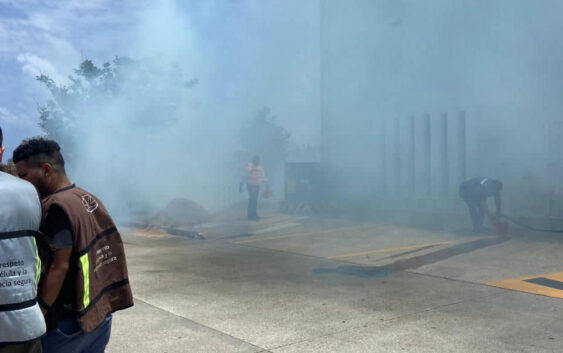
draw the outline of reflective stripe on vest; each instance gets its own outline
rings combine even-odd
[[[257,185],[261,185],[263,180],[263,174],[261,166],[254,166],[251,162],[247,167],[249,175],[249,179],[248,181],[250,184]]]
[[[41,210],[37,194],[32,185],[24,181],[0,172],[0,336],[0,342],[22,342],[34,339],[45,333],[45,322],[37,301],[37,287],[40,271],[40,262],[34,236],[38,228],[41,215]]]
[[[38,249],[35,237],[33,239],[33,244],[35,249],[36,267],[36,276],[35,280],[37,285],[39,284],[41,272],[41,264],[42,264],[41,260],[39,256]]]
[[[91,284],[90,277],[90,270],[91,268],[90,263],[92,259],[89,252],[96,243],[99,240],[116,233],[117,231],[116,227],[112,227],[96,235],[85,248],[78,252],[80,265],[83,281],[83,295],[82,297],[83,309],[79,311],[79,317],[83,316],[100,298],[106,292],[129,284],[129,280],[127,278],[111,284],[103,288],[97,293],[96,292],[92,293],[90,289]],[[93,272],[97,271],[95,265]],[[96,295],[93,299],[91,294]]]
[[[86,308],[89,306],[90,302],[90,277],[89,273],[90,269],[89,262],[89,257],[88,252],[80,257],[80,261],[83,277],[84,286],[83,303],[83,307]]]

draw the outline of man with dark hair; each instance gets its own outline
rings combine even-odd
[[[58,144],[54,141],[48,140],[41,138],[35,138],[23,142],[13,153],[13,161],[16,165],[19,177],[32,183],[36,188],[42,198],[51,193],[50,191],[60,185],[71,185],[66,176],[64,161]]]
[[[113,221],[104,206],[95,196],[71,184],[65,172],[65,163],[58,144],[54,141],[41,138],[35,138],[23,142],[13,153],[13,159],[20,177],[29,181],[35,186],[42,199],[43,216],[40,230],[44,234],[50,249],[43,257],[46,266],[39,285],[39,300],[46,318],[48,331],[42,340],[44,353],[65,353],[69,352],[92,353],[102,353],[110,339],[112,313],[133,305],[122,241]]]
[[[501,203],[500,192],[503,186],[501,182],[491,178],[477,177],[468,180],[460,184],[459,191],[460,196],[468,206],[474,233],[483,233],[487,232],[483,225],[485,214],[493,225],[499,222],[501,214]],[[494,197],[496,210],[495,214],[491,213],[488,208],[487,201],[487,197]]]
[[[0,353],[41,353],[41,337],[45,332],[45,322],[37,301],[37,288],[41,264],[38,256],[34,237],[40,225],[41,215],[41,207],[37,193],[31,184],[6,173],[0,171]],[[0,163],[4,152],[2,129],[0,127]]]

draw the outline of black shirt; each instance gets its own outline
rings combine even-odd
[[[51,246],[56,250],[73,247],[73,234],[69,219],[63,210],[58,205],[53,205],[48,211],[47,216],[42,227],[42,232],[49,238]]]
[[[480,177],[475,177],[464,182],[460,184],[460,193],[464,196],[482,200],[486,199],[488,197],[498,196],[500,191],[496,185],[494,180],[490,178]]]

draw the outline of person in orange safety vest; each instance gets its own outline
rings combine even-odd
[[[248,164],[245,175],[239,186],[239,191],[242,192],[244,183],[245,183],[249,194],[248,209],[248,220],[259,220],[260,218],[257,213],[257,205],[260,189],[263,184],[266,186],[266,191],[270,190],[265,174],[261,165],[259,156],[254,156],[251,162]]]

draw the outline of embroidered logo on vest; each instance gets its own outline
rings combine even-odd
[[[81,197],[81,199],[83,204],[87,211],[87,212],[91,213],[95,211],[98,207],[98,204],[96,200],[91,196],[87,194],[86,194]]]

